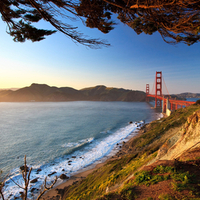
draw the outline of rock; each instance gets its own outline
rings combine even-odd
[[[68,165],[71,165],[71,163],[68,163]]]
[[[20,166],[20,170],[23,171],[25,170],[25,166],[23,165],[24,166]],[[28,166],[27,165],[26,167],[27,173],[29,170]]]
[[[50,176],[51,176],[56,173],[55,171],[53,172],[47,175]]]
[[[130,121],[129,124],[132,124],[134,122]]]
[[[56,189],[58,194],[61,195],[61,197],[64,195],[65,189]],[[59,197],[60,200],[60,196]]]
[[[65,171],[65,169],[62,169],[62,171]]]
[[[159,159],[165,160],[169,160],[178,159],[178,157],[189,149],[190,149],[198,145],[199,144],[200,132],[200,110],[199,110],[195,112],[187,118],[187,121],[181,128],[179,127],[173,129],[174,135],[167,140],[161,147],[159,150],[156,158]]]
[[[72,158],[76,158],[76,156],[72,156]]]
[[[79,181],[75,181],[71,184],[74,185]]]
[[[61,174],[59,178],[63,180],[66,179],[70,178],[64,174]]]
[[[31,179],[30,183],[36,183],[38,180],[38,178],[36,178],[32,180]]]
[[[29,191],[31,191],[32,194],[36,189],[37,188],[33,188]]]
[[[37,172],[39,172],[43,170],[39,168],[38,170],[37,168]]]
[[[73,161],[69,160],[68,163],[72,162]]]

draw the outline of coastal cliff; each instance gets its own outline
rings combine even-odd
[[[176,110],[169,117],[154,121],[142,127],[139,131],[138,135],[121,145],[121,149],[116,155],[111,158],[101,167],[91,173],[85,178],[65,188],[58,194],[64,199],[81,199],[79,200],[88,199],[104,200],[111,199],[121,199],[119,200],[134,199],[138,200],[145,199],[158,199],[162,200],[167,199],[200,199],[200,112],[200,105],[193,105],[189,107]]]
[[[22,88],[14,91],[10,90],[1,90],[0,93],[0,102],[28,102],[32,101],[39,102],[51,102],[74,101],[120,101],[133,102],[137,101],[138,102],[145,101],[146,96],[145,92],[141,91],[125,90],[127,89],[110,88],[102,85],[83,89],[79,90],[69,87],[60,87],[62,88],[55,87],[51,87],[45,84],[38,84],[34,83],[30,85],[32,86]]]

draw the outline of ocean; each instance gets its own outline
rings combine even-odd
[[[0,103],[0,169],[3,173],[2,178],[7,174],[16,182],[22,184],[22,179],[19,167],[24,164],[24,156],[26,155],[28,166],[33,168],[31,175],[31,180],[37,178],[37,183],[31,183],[30,188],[39,188],[47,176],[49,182],[63,173],[70,176],[80,170],[99,162],[103,162],[106,157],[110,156],[118,151],[116,143],[121,143],[137,133],[137,128],[138,124],[147,123],[159,117],[157,113],[145,102],[102,102],[80,101],[74,102],[38,102],[16,103]],[[6,198],[11,199],[18,196],[19,192],[22,191],[13,181],[7,179],[4,192]],[[31,196],[31,192],[29,192],[29,197]]]

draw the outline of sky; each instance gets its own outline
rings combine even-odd
[[[0,20],[0,42],[1,46],[0,51],[0,88],[20,88],[29,86],[33,83],[46,84],[50,86],[63,87],[71,87],[78,89],[100,85],[112,87],[146,91],[146,84],[150,84],[150,92],[152,92],[156,71],[162,71],[165,84],[163,84],[163,93],[167,93],[167,89],[171,95],[185,92],[200,93],[200,44],[196,44],[189,46],[184,44],[172,45],[165,43],[159,34],[155,32],[152,36],[143,34],[138,35],[129,27],[124,25],[118,21],[114,29],[108,34],[104,34],[97,30],[88,28],[83,26],[78,22],[79,30],[92,38],[99,38],[107,40],[112,45],[108,48],[104,47],[100,49],[91,49],[79,44],[77,44],[63,34],[58,32],[39,42],[26,41],[25,43],[17,43],[13,41],[13,38],[6,33],[6,24]],[[53,29],[48,23],[41,22],[37,27]]]

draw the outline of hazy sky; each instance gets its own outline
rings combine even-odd
[[[168,89],[169,93],[196,92],[200,93],[200,44],[195,44],[189,47],[183,44],[179,44],[175,46],[167,44],[163,41],[160,35],[156,33],[150,36],[144,34],[138,35],[130,28],[122,24],[118,24],[115,29],[108,34],[103,34],[97,30],[81,27],[79,30],[92,37],[106,39],[111,45],[111,47],[94,50],[79,44],[75,44],[72,40],[60,33],[53,34],[40,42],[33,43],[29,41],[22,43],[17,43],[13,41],[11,36],[6,33],[6,24],[0,21],[1,30],[0,35],[0,44],[1,42],[0,55],[1,62],[0,69],[0,88],[19,88],[29,86],[33,83],[46,84],[59,87],[67,86],[77,89],[99,85],[104,85],[108,87],[113,87],[145,91],[146,83],[150,83],[150,92],[152,89],[156,71],[162,71],[164,79]],[[167,89],[163,88],[164,94]],[[43,22],[40,26],[44,26]]]

